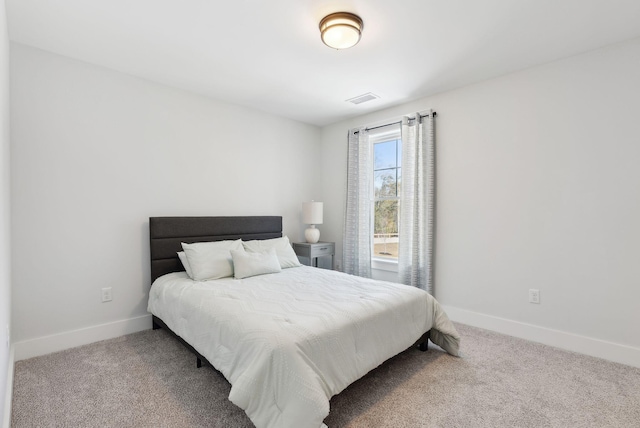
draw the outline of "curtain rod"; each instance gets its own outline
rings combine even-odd
[[[390,123],[372,127],[369,127],[365,128],[365,131],[368,131],[377,129],[392,125],[398,124],[402,124],[402,120],[399,121]],[[433,111],[433,112],[423,115],[419,115],[419,118],[429,117],[432,114],[434,118],[437,116],[437,112]],[[354,131],[354,134],[358,134],[360,132],[358,131]],[[408,120],[416,120],[416,118],[411,118]]]

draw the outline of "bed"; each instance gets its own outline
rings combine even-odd
[[[228,277],[207,281],[191,281],[177,255],[184,243],[243,240],[270,242],[282,237],[282,218],[275,216],[254,217],[150,217],[151,274],[153,283],[148,303],[155,328],[165,328],[196,355],[198,366],[207,363],[222,373],[232,386],[229,399],[244,410],[257,428],[324,427],[323,419],[329,414],[329,399],[388,359],[415,345],[426,351],[428,338],[454,356],[458,354],[459,336],[436,300],[422,290],[398,284],[370,280],[333,271],[303,266],[287,268],[277,272],[237,279]]]

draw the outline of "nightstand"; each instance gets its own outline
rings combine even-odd
[[[293,248],[297,256],[308,260],[308,264],[302,261],[300,262],[309,266],[318,267],[318,257],[331,256],[331,269],[333,269],[335,252],[335,243],[331,242],[325,242],[309,243],[303,242],[305,243],[293,243]]]

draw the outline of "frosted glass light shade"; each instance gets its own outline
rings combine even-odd
[[[309,224],[314,225],[323,223],[323,203],[311,201],[303,203],[302,208],[302,216],[304,224]]]
[[[363,26],[363,21],[359,16],[346,12],[339,12],[328,15],[320,21],[320,28],[322,41],[328,46],[335,49],[347,49],[357,44],[360,39]]]

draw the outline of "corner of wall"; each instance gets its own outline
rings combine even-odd
[[[6,336],[11,325],[11,305],[12,293],[11,270],[10,191],[10,93],[9,85],[10,63],[10,51],[6,9],[6,0],[0,0],[0,177],[0,303],[0,349],[0,407],[0,418],[4,427],[9,427],[10,419],[13,384],[13,367],[14,355],[12,346],[5,346],[5,341],[10,345],[10,338]]]
[[[2,427],[5,428],[10,428],[11,422],[12,399],[14,378],[14,360],[15,350],[12,344],[9,351],[9,355],[7,367],[6,386],[4,405]]]

